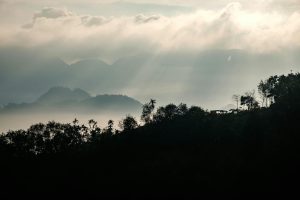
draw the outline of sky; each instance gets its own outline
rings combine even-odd
[[[153,0],[125,1],[97,0],[0,0],[0,56],[10,59],[4,55],[9,55],[12,61],[7,61],[0,60],[0,69],[3,77],[10,77],[1,81],[0,93],[3,105],[9,102],[31,101],[53,84],[35,91],[33,84],[26,87],[27,82],[11,81],[16,78],[21,79],[29,74],[35,74],[42,69],[56,66],[40,64],[35,67],[26,69],[28,59],[23,59],[25,54],[31,51],[35,59],[58,58],[68,64],[87,59],[100,59],[112,65],[122,59],[136,57],[143,58],[148,57],[134,70],[138,70],[135,77],[131,77],[126,87],[118,87],[105,90],[82,84],[83,88],[92,93],[124,93],[143,101],[150,97],[158,99],[163,103],[184,101],[193,104],[198,104],[208,108],[217,108],[231,103],[231,95],[255,88],[259,80],[275,73],[288,73],[292,70],[299,71],[300,33],[300,0],[241,0],[237,1],[219,0],[212,1],[202,0],[162,0],[158,2]],[[10,62],[20,60],[18,68],[10,67]],[[16,75],[20,67],[24,67],[24,75],[20,74]],[[71,87],[82,87],[80,85],[66,84]],[[233,50],[241,53],[232,54]],[[231,67],[229,70],[220,66]]]
[[[152,1],[120,1],[102,0],[98,1],[92,0],[62,0],[58,1],[36,0],[0,0],[1,31],[0,36],[1,47],[13,46],[34,47],[47,47],[51,51],[68,60],[79,59],[91,56],[98,56],[104,59],[113,60],[125,55],[132,55],[143,50],[154,52],[195,51],[214,48],[221,49],[246,49],[250,51],[261,52],[279,51],[283,48],[291,48],[299,46],[300,39],[299,35],[300,23],[300,0],[262,0],[230,2],[225,0],[207,1],[179,1],[160,1],[160,5]]]

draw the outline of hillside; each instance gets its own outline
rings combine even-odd
[[[189,107],[184,104],[175,105],[169,104],[155,109],[156,100],[152,100],[143,105],[142,119],[144,123],[140,124],[131,116],[127,116],[118,124],[121,129],[116,129],[115,121],[110,121],[104,126],[99,126],[95,120],[89,120],[88,124],[82,124],[76,119],[71,123],[48,122],[35,124],[26,130],[10,131],[0,136],[0,156],[3,161],[0,169],[3,173],[2,181],[5,194],[15,194],[9,191],[25,191],[20,193],[44,195],[49,193],[53,195],[77,197],[81,195],[86,198],[92,197],[103,198],[157,199],[161,197],[188,199],[200,199],[207,196],[211,197],[228,195],[239,198],[260,196],[268,198],[273,197],[290,197],[298,194],[298,187],[300,160],[299,147],[300,139],[298,126],[300,119],[300,73],[284,75],[273,76],[263,82],[264,89],[260,90],[268,98],[274,100],[266,107],[253,106],[256,99],[240,97],[247,100],[240,103],[246,108],[235,112],[218,114],[206,111],[196,106]],[[112,96],[106,96],[105,99],[114,102]],[[99,97],[93,97],[97,105]]]

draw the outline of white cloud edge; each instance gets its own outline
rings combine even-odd
[[[299,47],[300,43],[300,12],[296,11],[288,14],[272,11],[267,13],[263,12],[245,10],[239,2],[229,3],[225,8],[218,10],[207,10],[201,9],[194,13],[182,14],[177,16],[147,15],[141,14],[133,16],[121,17],[109,17],[85,15],[79,15],[65,8],[46,7],[40,11],[34,13],[31,22],[22,27],[8,27],[2,26],[0,29],[0,46],[8,46],[51,47],[53,51],[73,57],[79,57],[90,52],[101,54],[108,57],[117,57],[125,53],[133,54],[143,50],[147,50],[157,52],[190,51],[199,51],[212,48],[225,49],[246,49],[250,51],[259,51],[263,52],[278,51],[285,48]],[[69,53],[75,49],[75,52]]]

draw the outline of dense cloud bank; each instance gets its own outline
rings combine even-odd
[[[79,14],[74,11],[61,7],[45,7],[32,14],[32,19],[27,19],[27,23],[17,25],[12,28],[1,26],[1,32],[0,36],[1,46],[43,47],[47,49],[49,53],[72,60],[90,57],[99,57],[107,59],[116,59],[127,55],[134,55],[141,51],[160,53],[169,53],[190,51],[195,52],[210,49],[241,49],[256,52],[276,52],[299,47],[300,41],[299,35],[300,31],[300,14],[299,9],[288,12],[284,12],[277,8],[276,5],[284,5],[288,8],[292,6],[297,9],[296,2],[290,1],[290,4],[272,0],[273,9],[267,11],[258,9],[248,9],[247,3],[243,2],[228,3],[225,7],[216,9],[208,9],[200,8],[196,11],[172,16],[166,16],[162,13],[152,14],[140,14],[129,16],[108,16]],[[262,6],[269,4],[258,4]]]

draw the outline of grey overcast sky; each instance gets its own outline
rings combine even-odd
[[[115,88],[104,92],[121,92],[137,98],[143,101],[149,97],[158,98],[162,103],[173,99],[177,102],[182,101],[201,104],[205,107],[213,108],[215,104],[224,105],[230,103],[230,97],[233,93],[255,88],[258,80],[274,73],[283,73],[291,70],[298,71],[299,67],[300,25],[300,0],[241,0],[233,2],[228,0],[162,0],[158,2],[153,0],[125,1],[101,0],[0,0],[0,48],[3,58],[8,51],[10,56],[27,66],[21,58],[20,51],[28,51],[39,52],[34,56],[41,57],[57,57],[70,64],[80,60],[97,58],[112,64],[123,58],[144,55],[150,56],[142,65],[137,77],[131,78],[127,88]],[[0,91],[2,96],[11,97],[1,102],[29,100],[18,93],[18,87],[30,94],[31,89],[22,89],[27,82],[16,83],[8,82],[17,77],[12,71],[17,69],[9,66],[8,61],[0,60],[0,69],[3,77],[11,77],[1,81]],[[178,65],[182,65],[172,71],[172,67],[164,68],[172,73],[160,72],[162,78],[158,81],[158,68],[171,65]],[[229,71],[237,76],[224,76],[229,73],[218,66],[229,66],[233,63],[235,71]],[[83,85],[82,87],[93,93],[100,93],[105,91]],[[147,80],[153,84],[146,89],[140,88],[142,80]],[[231,50],[238,50],[248,55],[237,59],[241,54],[231,55]],[[39,67],[43,68],[42,64],[26,74],[38,74]],[[205,94],[205,98],[195,95],[196,88],[201,93]],[[228,86],[228,77],[236,80]],[[199,54],[208,56],[204,59],[199,59]],[[165,78],[164,84],[154,85]],[[80,87],[80,85],[65,84],[71,87]],[[248,73],[251,66],[256,73]],[[197,78],[195,74],[197,70],[202,76]],[[201,86],[195,80],[202,79]],[[217,91],[223,97],[218,100]],[[42,89],[35,94],[32,98],[41,93]],[[265,59],[270,58],[270,62],[266,63]],[[230,52],[224,55],[219,52]],[[18,49],[18,53],[14,53],[14,49]],[[24,77],[19,74],[18,79]],[[171,77],[180,77],[175,80]]]

